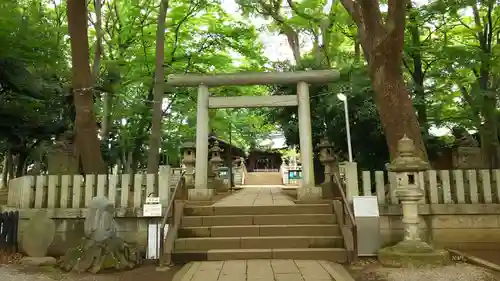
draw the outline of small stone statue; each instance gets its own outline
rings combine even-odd
[[[97,242],[101,242],[116,236],[116,228],[114,218],[113,219],[114,208],[113,204],[105,197],[96,197],[91,201],[89,202],[87,219],[85,219],[84,226],[85,237],[90,237]]]
[[[469,132],[463,128],[459,127],[455,127],[454,129],[453,127],[452,133],[455,138],[455,145],[458,147],[479,147],[479,143],[471,136]]]
[[[132,268],[136,266],[140,263],[138,251],[133,247],[120,238],[116,236],[116,223],[114,219],[114,206],[106,197],[95,197],[89,202],[88,211],[84,224],[84,232],[85,236],[80,244],[74,248],[70,249],[61,260],[59,265],[64,270],[69,271],[98,273],[103,269],[110,268],[123,269]]]

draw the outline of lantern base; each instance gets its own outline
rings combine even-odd
[[[378,255],[378,259],[382,265],[389,267],[416,267],[439,266],[443,266],[450,263],[450,256],[448,251],[443,249],[435,249],[430,245],[424,241],[406,240],[408,241],[403,241],[393,246],[387,247],[379,250]]]
[[[195,188],[193,189],[189,189],[188,192],[188,200],[191,201],[210,201],[213,199],[214,191],[213,189],[209,189],[207,188],[203,189],[199,188]]]
[[[322,199],[322,189],[321,187],[311,186],[302,186],[298,188],[297,193],[297,199],[300,201],[317,201]]]

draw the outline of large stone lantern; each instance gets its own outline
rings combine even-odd
[[[190,141],[188,141],[181,146],[180,151],[181,149],[182,159],[182,164],[184,164],[186,173],[185,174],[186,186],[189,188],[193,188],[194,186],[195,167],[196,155],[196,150],[195,143]]]
[[[404,236],[403,240],[394,246],[384,248],[379,251],[379,259],[382,264],[389,266],[409,267],[431,265],[445,265],[449,260],[449,253],[445,250],[436,250],[429,244],[421,240],[419,226],[419,212],[418,207],[425,194],[423,188],[419,184],[418,173],[429,169],[429,164],[414,154],[414,142],[405,135],[398,143],[398,148],[399,156],[386,166],[388,171],[396,173],[397,183],[395,194],[402,206],[404,232]]]
[[[219,146],[219,145],[218,141],[215,141],[211,149],[210,148],[211,157],[209,161],[211,169],[211,171],[216,179],[217,178],[219,177],[219,172],[220,166],[223,161],[221,157],[220,158],[222,150]]]

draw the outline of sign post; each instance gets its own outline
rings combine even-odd
[[[148,259],[159,259],[160,254],[159,251],[160,239],[162,239],[160,236],[160,232],[162,212],[162,204],[160,204],[160,197],[147,197],[144,205],[143,206],[143,216],[151,218],[148,223],[148,242],[146,257]]]
[[[220,167],[219,170],[219,176],[222,181],[224,185],[228,185],[230,184],[230,180],[229,178],[230,174],[229,169],[228,167]]]
[[[380,238],[379,211],[377,196],[353,196],[353,203],[354,215],[357,227],[358,256],[376,256],[381,245]]]
[[[292,184],[294,185],[299,184],[299,182],[302,178],[302,170],[300,169],[292,169],[288,170],[288,184]]]

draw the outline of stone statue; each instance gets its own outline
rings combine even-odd
[[[453,136],[454,134],[455,140],[453,153],[452,164],[453,168],[458,169],[480,169],[485,168],[485,163],[478,141],[473,138],[464,128],[459,127],[455,127],[452,131]]]
[[[71,175],[78,174],[79,171],[78,158],[74,145],[73,138],[74,140],[74,133],[67,131],[58,137],[56,141],[47,152],[48,172],[52,175]]]
[[[452,133],[455,138],[455,142],[454,144],[458,147],[479,147],[479,145],[477,141],[471,136],[469,132],[463,128],[459,127],[455,127],[454,129],[453,127]]]
[[[107,239],[114,238],[116,235],[116,228],[114,218],[113,219],[114,208],[113,204],[104,197],[95,197],[89,204],[88,209],[88,213],[84,223],[84,231],[86,237],[90,237],[97,242],[101,242]]]
[[[88,210],[84,224],[84,237],[81,243],[74,248],[70,249],[60,261],[60,267],[64,270],[69,271],[98,273],[103,269],[109,268],[124,269],[132,268],[138,265],[140,261],[137,249],[134,248],[116,235],[116,223],[114,219],[114,205],[105,197],[95,197],[89,203]]]

